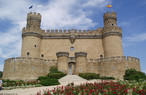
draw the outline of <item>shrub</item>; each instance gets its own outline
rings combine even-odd
[[[65,76],[67,74],[65,74],[61,72],[59,73],[49,73],[47,76],[50,78],[60,79],[60,78]]]
[[[99,77],[100,79],[99,74],[93,73],[79,73],[79,76],[88,80],[91,79],[99,79]]]
[[[46,77],[46,78],[40,81],[40,84],[44,86],[57,85],[61,84],[57,81],[59,80],[57,79]]]
[[[134,69],[129,69],[127,70],[126,71],[124,76],[124,80],[136,80],[137,81],[142,80],[146,80],[146,76],[145,73],[138,71],[137,71]]]
[[[41,80],[39,81],[46,79],[48,77],[46,76],[40,76],[40,78],[39,76],[37,80]]]
[[[49,73],[60,73],[60,71],[58,71],[57,66],[51,66],[49,71],[51,72]]]
[[[105,79],[103,80],[110,79],[114,80],[116,78],[113,77],[101,76],[100,79]]]

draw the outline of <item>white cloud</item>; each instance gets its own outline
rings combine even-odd
[[[125,38],[126,41],[135,42],[145,41],[146,39],[146,33],[142,33],[140,34],[135,34],[131,36]]]
[[[111,2],[111,0],[110,1],[104,0],[86,0],[88,1],[81,6],[86,7],[97,7],[98,5],[98,8],[102,8],[107,6],[109,2],[110,4]]]

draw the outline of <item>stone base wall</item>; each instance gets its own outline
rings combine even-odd
[[[112,57],[100,59],[96,59],[96,60],[91,59],[87,61],[87,66],[88,70],[87,72],[100,74],[101,76],[105,76],[114,77],[118,79],[123,79],[124,73],[125,75],[125,70],[128,69],[136,69],[137,71],[141,71],[140,66],[140,62],[138,58],[132,57],[127,57],[126,59],[126,56],[119,56],[115,57]]]
[[[18,80],[35,80],[40,76],[46,76],[49,72],[50,66],[56,65],[57,61],[55,60],[48,60],[33,58],[28,58],[16,57],[18,58],[13,58],[5,60],[4,71],[2,79],[3,77],[3,79]]]
[[[34,80],[38,78],[40,76],[46,76],[49,72],[50,66],[55,66],[53,65],[59,66],[63,66],[61,65],[56,65],[59,64],[56,60],[48,60],[33,58],[28,58],[16,57],[18,58],[13,58],[5,60],[4,71],[3,75],[3,79],[18,80]],[[118,79],[123,79],[124,74],[126,69],[136,69],[137,71],[141,71],[140,66],[140,62],[138,58],[122,56],[123,57],[118,56],[116,57],[105,58],[99,59],[88,59],[84,60],[83,64],[87,64],[82,67],[84,72],[91,73],[96,73],[102,75],[100,76],[105,76],[114,77]],[[82,57],[78,57],[76,61],[74,62],[75,64],[75,70],[77,70],[77,68],[81,68],[78,66],[83,66],[81,65],[77,65],[77,63],[79,64],[80,62],[75,62],[78,60],[83,60],[83,58]],[[68,64],[70,63],[65,63],[70,61],[67,61],[63,64]],[[77,71],[76,72],[76,74],[78,74]]]

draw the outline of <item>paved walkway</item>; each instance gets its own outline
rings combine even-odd
[[[42,87],[38,87],[32,88],[27,88],[23,89],[25,88],[16,89],[8,90],[4,90],[0,91],[0,95],[36,95],[38,91],[39,93],[39,91],[43,92],[43,90],[48,90],[49,89],[50,90],[56,88],[54,87],[58,87],[56,86],[46,86]],[[88,82],[89,84],[89,82],[92,83],[97,82],[101,82],[101,80],[92,80],[88,81],[76,75],[68,75],[64,77],[60,79],[59,78],[59,82],[62,84],[60,85],[57,86],[62,86],[62,85],[65,86],[69,83],[74,82],[75,85],[79,85],[79,84]]]

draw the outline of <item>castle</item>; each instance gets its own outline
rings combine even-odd
[[[137,58],[133,57],[129,57],[123,56],[122,35],[122,29],[117,26],[117,14],[114,12],[109,12],[105,13],[103,17],[104,21],[104,27],[102,28],[97,28],[97,30],[91,30],[93,31],[87,30],[77,30],[73,29],[69,30],[49,30],[45,31],[40,28],[41,24],[41,16],[40,14],[35,12],[33,14],[32,12],[27,15],[27,24],[25,28],[23,28],[22,33],[22,46],[21,57],[12,58],[5,60],[3,79],[18,80],[32,80],[36,79],[40,76],[46,76],[49,72],[50,66],[57,66],[58,70],[70,75],[82,73],[96,73],[101,75],[102,76],[111,76],[117,78],[122,79],[126,69],[134,68],[135,69],[139,71],[141,70],[140,67],[140,60]]]

